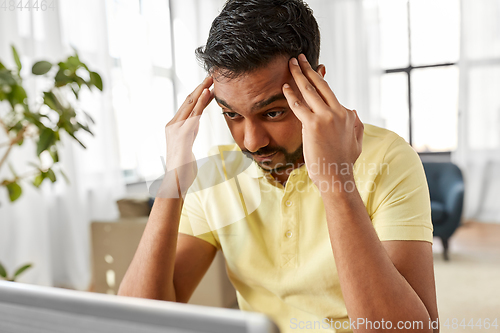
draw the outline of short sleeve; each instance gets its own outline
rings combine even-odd
[[[389,146],[385,154],[380,172],[375,182],[376,188],[373,194],[373,201],[374,209],[371,215],[373,225],[381,241],[396,240],[417,240],[433,242],[433,229],[431,217],[430,197],[426,178],[421,160],[415,151],[402,138],[398,137]]]
[[[179,233],[187,234],[201,239],[211,244],[219,250],[220,250],[220,245],[210,228],[205,216],[202,206],[197,193],[190,193],[186,195],[182,211],[179,228]]]

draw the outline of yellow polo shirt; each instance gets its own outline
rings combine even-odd
[[[309,177],[305,166],[293,170],[284,187],[242,154],[236,145],[218,147],[219,154],[211,156],[199,170],[198,176],[186,197],[180,224],[179,232],[197,236],[223,251],[226,260],[228,276],[236,289],[240,309],[264,313],[274,320],[282,332],[311,331],[350,332],[348,318],[330,242],[323,203],[318,190]],[[365,123],[362,152],[354,166],[354,176],[356,185],[380,241],[397,240],[419,240],[432,242],[432,228],[429,193],[423,167],[418,156],[406,141],[393,132]],[[346,172],[346,165],[335,166],[318,163],[315,167],[337,167],[339,172]],[[351,183],[345,190],[354,190]]]

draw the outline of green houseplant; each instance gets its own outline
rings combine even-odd
[[[8,69],[0,59],[0,131],[4,132],[0,139],[0,172],[7,164],[10,170],[10,175],[0,180],[0,189],[6,188],[11,202],[16,200],[22,195],[22,185],[30,183],[37,188],[47,179],[55,183],[58,173],[68,181],[63,171],[57,167],[59,160],[58,147],[61,143],[61,133],[66,132],[71,140],[76,140],[83,148],[87,148],[75,135],[80,131],[85,131],[93,135],[91,128],[94,122],[90,115],[78,108],[78,101],[80,90],[95,87],[102,92],[103,86],[102,80],[99,74],[89,69],[87,65],[81,62],[76,51],[65,60],[54,64],[47,61],[38,61],[33,65],[31,70],[32,74],[45,77],[50,83],[46,89],[36,96],[28,96],[24,87],[21,75],[22,64],[16,48],[12,45],[12,53],[17,68]],[[14,150],[29,140],[33,141],[35,145],[34,155],[36,162],[29,162],[29,171],[20,174],[15,171],[17,166],[8,162],[8,156]],[[0,278],[13,280],[32,265],[23,265],[10,278],[7,274],[5,269],[0,263]],[[49,156],[50,163],[42,163],[43,154]]]

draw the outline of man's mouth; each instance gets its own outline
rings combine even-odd
[[[277,151],[276,151],[271,154],[263,155],[252,155],[252,156],[256,161],[261,162],[271,161],[274,156],[276,155]]]

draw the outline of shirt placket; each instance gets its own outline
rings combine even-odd
[[[297,175],[296,173],[292,172],[285,187],[284,194],[280,204],[281,214],[281,268],[294,268],[298,266],[298,222],[299,202],[297,194],[293,189],[296,181]]]

